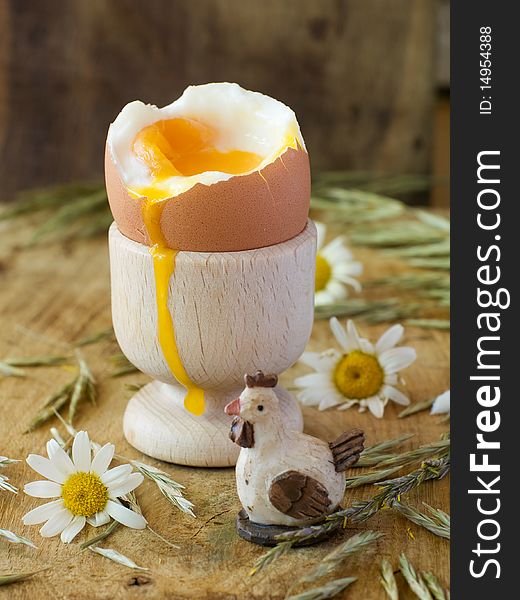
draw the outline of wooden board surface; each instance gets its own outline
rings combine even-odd
[[[146,481],[137,492],[148,522],[154,529],[181,547],[174,551],[147,532],[120,528],[103,545],[120,551],[151,571],[136,572],[87,551],[80,553],[78,542],[66,547],[57,539],[41,540],[36,527],[23,527],[20,517],[40,502],[26,496],[0,492],[0,526],[30,537],[39,544],[36,550],[0,541],[0,572],[28,570],[55,563],[55,568],[28,581],[0,589],[0,597],[15,599],[63,598],[86,599],[152,598],[185,599],[283,599],[291,583],[335,546],[337,539],[317,547],[295,550],[251,579],[248,574],[254,562],[265,550],[239,539],[233,526],[239,507],[232,469],[196,469],[163,464],[150,459],[150,464],[161,466],[186,487],[186,496],[195,503],[196,520],[170,507],[154,485]],[[27,236],[23,226],[15,229],[0,225],[0,360],[5,357],[63,353],[70,350],[70,345],[86,335],[107,328],[111,325],[107,245],[105,239],[64,246],[55,245],[19,251],[13,247]],[[346,535],[368,528],[386,533],[373,553],[364,553],[347,561],[335,576],[358,576],[358,581],[339,598],[362,600],[384,600],[378,570],[381,558],[387,557],[396,568],[399,554],[404,551],[417,569],[434,571],[446,587],[449,583],[449,543],[412,524],[387,509],[358,527],[347,526]],[[0,378],[0,454],[22,459],[30,452],[42,453],[50,432],[45,426],[27,435],[22,434],[29,420],[50,393],[73,376],[64,368],[32,369],[26,379]],[[147,460],[125,442],[122,432],[122,414],[130,393],[124,384],[147,381],[141,374],[113,380],[108,357],[117,351],[113,344],[104,343],[84,348],[85,355],[99,382],[100,396],[97,408],[83,407],[78,416],[77,426],[87,429],[96,442],[114,442],[120,455]],[[366,432],[368,445],[409,432],[416,434],[406,447],[436,440],[448,425],[425,413],[397,420],[398,407],[390,404],[382,421],[367,413],[305,410],[305,431],[330,441],[348,427],[362,427]],[[449,337],[448,333],[409,328],[405,340],[417,349],[418,361],[404,373],[412,399],[420,401],[449,388]],[[420,507],[422,501],[449,512],[449,483],[448,479],[426,484],[408,496],[410,503]],[[382,263],[373,252],[356,250],[355,255],[364,261],[368,278],[401,268],[396,264]],[[316,322],[309,347],[317,351],[334,344],[327,322]],[[15,486],[21,487],[36,476],[23,462],[5,470]],[[347,494],[345,506],[354,500],[367,498],[376,491],[370,487],[360,487]],[[294,376],[307,370],[302,365],[293,367],[281,380],[290,386]],[[365,335],[374,336],[384,330],[384,326],[361,326]],[[414,598],[398,576],[402,600]],[[93,535],[91,529],[76,538],[80,542]]]
[[[37,185],[102,176],[102,150],[108,125],[127,102],[138,99],[162,106],[177,98],[187,85],[229,80],[276,97],[293,108],[298,116],[314,167],[420,173],[430,173],[433,106],[435,91],[436,14],[439,0],[393,0],[390,8],[385,0],[265,0],[261,2],[237,0],[151,0],[95,0],[67,2],[60,0],[0,0],[0,160],[1,200],[9,200],[15,191]]]

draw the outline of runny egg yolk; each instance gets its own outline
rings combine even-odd
[[[168,248],[160,227],[160,223],[164,202],[147,197],[142,206],[142,215],[151,243],[150,251],[153,261],[155,284],[157,316],[157,337],[165,360],[175,379],[185,387],[187,391],[184,401],[185,408],[197,416],[203,414],[205,409],[204,391],[192,382],[182,363],[177,346],[173,321],[168,304],[170,279],[175,270],[175,264],[178,250]]]
[[[257,168],[263,160],[261,156],[257,154],[240,150],[221,151],[216,148],[217,131],[213,128],[198,121],[186,118],[175,118],[159,121],[141,130],[134,139],[133,150],[137,157],[147,165],[155,183],[176,176],[189,177],[208,171],[218,171],[231,174],[241,174]],[[152,197],[157,197],[157,193],[152,193]],[[151,189],[147,188],[147,194]]]
[[[262,157],[254,153],[237,150],[223,152],[215,148],[216,130],[193,119],[175,118],[157,122],[141,130],[134,140],[133,151],[148,167],[153,178],[152,185],[138,192],[146,198],[142,209],[143,219],[152,245],[150,251],[153,259],[156,294],[158,329],[158,339],[165,359],[173,375],[187,390],[184,402],[185,408],[197,416],[204,412],[204,392],[192,382],[184,367],[177,348],[174,325],[168,304],[169,286],[170,279],[175,270],[175,263],[178,250],[168,248],[162,234],[160,223],[165,193],[153,185],[174,176],[188,177],[207,171],[219,171],[232,174],[246,173],[261,165]]]

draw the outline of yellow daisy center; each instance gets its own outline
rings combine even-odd
[[[331,277],[332,271],[331,267],[328,261],[319,253],[316,258],[315,290],[316,291],[320,291],[324,289],[329,281]]]
[[[377,358],[373,355],[363,352],[359,350],[355,350],[343,356],[336,365],[334,372],[334,382],[338,390],[346,397],[352,399],[361,399],[368,398],[377,394],[384,382],[384,372]]]
[[[71,475],[65,482],[62,487],[62,497],[64,502],[64,506],[75,516],[81,516],[90,517],[104,509],[109,499],[108,490],[96,473],[90,472],[78,472]]]

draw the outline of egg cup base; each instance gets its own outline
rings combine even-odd
[[[205,393],[206,410],[202,416],[194,416],[184,408],[183,402],[186,391],[182,386],[153,381],[140,389],[130,400],[124,415],[123,426],[125,437],[131,445],[148,456],[171,463],[195,467],[230,467],[236,464],[240,448],[229,439],[232,418],[224,413],[222,407],[240,394],[241,389],[226,393]],[[297,431],[303,431],[303,418],[298,404],[291,394],[278,385],[276,391],[281,403],[285,420]]]

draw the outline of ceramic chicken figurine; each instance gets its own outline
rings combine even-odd
[[[343,498],[345,490],[345,470],[356,463],[364,447],[364,433],[358,429],[345,432],[330,444],[311,436],[292,430],[286,426],[280,410],[279,401],[274,389],[277,384],[277,376],[257,372],[253,375],[245,375],[246,387],[240,396],[225,407],[227,415],[235,415],[229,438],[242,447],[236,467],[237,492],[251,525],[299,527],[320,521],[337,508]],[[239,534],[258,543],[269,543],[268,539],[255,539],[241,531],[239,514]]]

